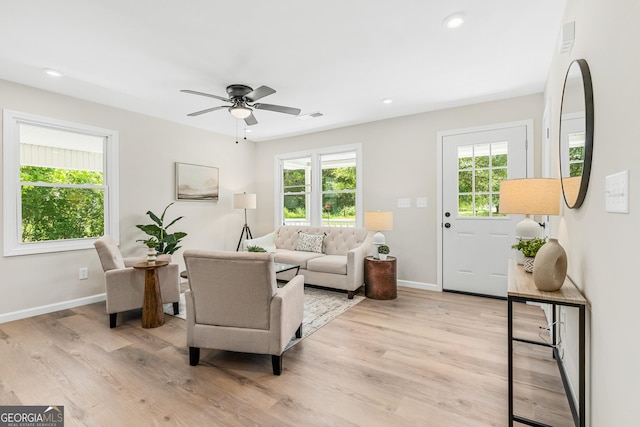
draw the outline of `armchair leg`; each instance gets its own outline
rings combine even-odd
[[[189,347],[189,364],[192,366],[197,366],[199,362],[200,354],[200,348],[196,347]]]
[[[273,374],[278,376],[281,375],[282,367],[282,355],[272,355],[272,360]]]
[[[173,311],[174,315],[178,315],[179,313],[179,302],[174,302],[173,305]]]
[[[353,299],[355,295],[355,291],[348,291],[347,294],[348,299]]]
[[[301,323],[295,334],[295,337],[299,339],[302,338],[302,323]]]
[[[110,328],[114,328],[116,327],[117,313],[111,313],[110,312],[109,317]]]

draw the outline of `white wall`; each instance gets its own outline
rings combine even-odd
[[[181,162],[220,167],[220,200],[216,202],[176,202],[168,211],[167,218],[186,217],[173,226],[171,230],[188,232],[188,236],[183,241],[183,247],[234,250],[244,221],[241,211],[232,209],[232,193],[244,191],[254,191],[254,143],[244,141],[238,144],[232,138],[150,117],[0,80],[0,108],[7,109],[116,130],[120,133],[120,230],[121,250],[125,256],[144,255],[145,249],[134,240],[146,237],[135,225],[151,222],[145,213],[148,209],[159,214],[166,205],[175,199],[174,163]],[[0,321],[31,314],[36,310],[53,311],[66,301],[84,298],[91,302],[91,297],[104,293],[104,278],[95,249],[70,252],[0,258]],[[89,280],[78,280],[79,267],[89,267]],[[182,251],[178,251],[172,258],[183,266]]]
[[[419,286],[436,284],[437,230],[441,223],[437,212],[436,163],[437,132],[447,130],[529,119],[534,119],[535,144],[539,152],[543,94],[538,94],[505,100],[402,117],[308,135],[256,143],[256,154],[258,207],[256,224],[250,224],[255,235],[261,235],[274,229],[274,155],[284,153],[300,151],[312,148],[361,143],[363,148],[363,192],[364,210],[390,210],[394,212],[394,231],[384,232],[392,254],[398,257],[398,279]],[[411,208],[397,208],[397,198],[411,198]],[[427,208],[416,208],[416,197],[425,197],[429,200]]]
[[[591,304],[588,316],[587,385],[590,392],[587,418],[591,426],[624,426],[637,425],[640,390],[640,308],[640,285],[636,266],[640,261],[640,250],[637,243],[640,238],[640,198],[636,192],[640,189],[640,144],[636,127],[638,120],[640,92],[639,74],[640,64],[640,3],[636,0],[609,1],[605,0],[567,0],[564,22],[575,21],[576,37],[575,44],[569,53],[555,53],[549,74],[545,96],[554,110],[552,152],[557,154],[558,144],[559,109],[564,75],[572,59],[585,58],[589,64],[593,81],[595,116],[594,154],[589,188],[583,206],[577,210],[564,209],[561,217],[553,222],[553,227],[568,254],[569,263],[568,272]],[[605,212],[605,176],[624,170],[630,170],[630,214],[614,214]],[[576,315],[569,315],[567,322],[568,333],[576,327]],[[575,342],[575,336],[567,334],[567,342]]]

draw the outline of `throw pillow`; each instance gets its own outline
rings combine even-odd
[[[322,253],[323,240],[325,236],[324,234],[319,235],[315,235],[299,232],[297,244],[296,249],[298,251],[304,251],[309,252]]]
[[[245,249],[251,246],[257,246],[263,248],[270,253],[276,253],[275,237],[276,239],[276,231],[273,232],[255,239],[246,239],[244,245]]]

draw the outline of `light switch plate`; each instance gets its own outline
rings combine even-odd
[[[420,208],[424,208],[427,207],[428,202],[426,197],[420,197],[416,199],[416,206]]]
[[[398,198],[397,203],[397,207],[400,208],[407,208],[411,207],[411,200],[408,198]]]
[[[606,177],[605,186],[606,211],[613,213],[629,213],[629,171],[627,170]]]

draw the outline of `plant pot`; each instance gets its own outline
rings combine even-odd
[[[379,255],[379,259],[382,260],[386,260],[388,255],[386,254],[377,254]]]
[[[150,264],[155,264],[155,263],[157,259],[157,250],[154,248],[148,248],[147,255],[147,262]]]
[[[524,260],[524,264],[523,262],[525,272],[532,273],[533,271],[535,257],[526,257],[525,255]]]

